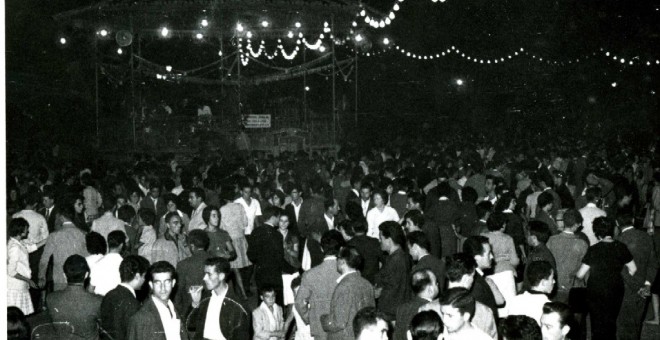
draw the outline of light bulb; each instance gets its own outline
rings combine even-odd
[[[383,40],[383,44],[388,45],[389,45],[390,42],[388,38],[384,38]]]
[[[355,36],[355,41],[360,42],[363,40],[363,37],[359,34]]]
[[[172,70],[172,66],[168,65],[166,67],[167,72],[171,72]]]
[[[169,35],[169,31],[167,27],[163,27],[160,32],[161,36],[166,37]]]
[[[287,35],[288,38],[293,38],[294,36],[293,32],[291,31],[289,31]]]
[[[269,26],[269,22],[265,20],[261,22],[262,27],[263,27],[265,28]]]
[[[248,31],[246,35],[247,38],[252,38],[252,32],[250,31]]]
[[[67,42],[66,38],[63,37],[59,39],[60,44],[64,45],[64,44],[68,43]]]
[[[202,21],[201,19],[201,26],[206,27],[208,26],[208,21],[207,19],[203,19]]]
[[[123,50],[120,48],[117,49],[117,54],[121,55],[122,53],[123,55]]]
[[[196,36],[197,39],[199,40],[203,39],[203,34],[199,33],[197,33]]]
[[[296,22],[295,25],[296,28],[300,28],[301,27],[301,23],[300,22]]]
[[[366,15],[366,12],[363,8],[360,12],[360,16],[364,16],[363,17]]]
[[[617,83],[615,82],[614,82],[610,85],[614,88],[617,87]]]
[[[244,28],[242,24],[241,23],[237,23],[236,28],[237,31],[239,32],[243,32],[244,30]]]
[[[108,35],[108,31],[104,29],[102,29],[99,33],[102,37],[106,37]]]
[[[394,11],[398,11],[400,8],[398,4],[394,4],[393,9]]]

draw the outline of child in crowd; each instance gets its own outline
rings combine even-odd
[[[252,313],[254,335],[252,340],[284,340],[286,331],[284,327],[283,311],[281,307],[275,303],[276,295],[274,287],[270,286],[265,286],[260,289],[260,295],[262,302]]]

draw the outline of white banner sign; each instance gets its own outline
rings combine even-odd
[[[262,114],[258,115],[252,114],[254,115],[247,115],[244,124],[246,128],[270,128],[271,126],[271,115],[269,114]]]

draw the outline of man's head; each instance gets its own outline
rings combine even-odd
[[[298,202],[298,201],[301,197],[302,190],[299,185],[296,184],[292,184],[290,190],[289,195],[290,195],[292,200]]]
[[[502,231],[506,227],[507,217],[504,213],[500,212],[496,212],[494,213],[488,217],[487,222],[487,227],[489,231]]]
[[[440,297],[441,312],[441,316],[444,324],[448,332],[452,333],[460,331],[465,325],[469,323],[473,316],[475,311],[475,299],[466,288],[450,288]]]
[[[405,224],[405,228],[408,233],[410,233],[417,230],[421,230],[425,220],[423,215],[420,210],[411,210],[406,212],[404,216]]]
[[[158,199],[160,196],[160,183],[156,182],[153,182],[149,190],[149,196],[153,199]]]
[[[540,244],[546,244],[550,237],[551,233],[549,228],[547,224],[541,221],[534,220],[529,222],[528,227],[529,232],[528,233],[528,244],[534,248]]]
[[[177,235],[181,233],[182,224],[182,220],[180,216],[179,216],[177,212],[170,212],[165,215],[165,219],[167,227],[168,230],[171,235]]]
[[[350,246],[342,247],[337,256],[337,269],[340,274],[346,273],[352,270],[362,270],[364,262],[364,258],[359,253],[355,247]]]
[[[117,217],[121,220],[126,223],[130,223],[135,218],[136,214],[134,208],[129,205],[125,205],[120,207],[117,211]]]
[[[277,227],[279,224],[279,218],[282,213],[282,211],[279,207],[273,206],[267,206],[263,211],[262,218],[263,216],[264,223]]]
[[[537,322],[529,316],[523,315],[509,315],[508,317],[500,321],[500,329],[504,340],[542,340],[541,330]]]
[[[324,232],[321,238],[321,246],[324,252],[324,256],[337,256],[341,248],[345,243],[344,239],[342,235],[339,231],[335,230],[331,230]]]
[[[381,249],[386,252],[390,253],[399,248],[405,245],[406,239],[402,229],[398,223],[393,221],[387,221],[380,224],[379,229],[380,233]]]
[[[435,274],[428,269],[420,269],[412,273],[412,278],[411,280],[413,293],[419,297],[424,298],[430,300],[434,300],[437,296],[440,290],[438,281]]]
[[[361,185],[360,190],[360,198],[364,201],[370,200],[372,192],[372,187],[370,184],[366,183],[365,183]]]
[[[85,258],[79,255],[75,254],[68,257],[63,266],[64,273],[67,279],[67,282],[69,285],[74,284],[82,284],[87,277],[89,276],[90,270],[86,261]]]
[[[548,294],[552,292],[555,283],[553,270],[551,264],[546,261],[534,261],[529,263],[526,270],[526,278],[531,289],[535,291],[542,292]]]
[[[240,187],[240,191],[241,197],[245,200],[251,199],[251,197],[253,189],[251,184],[246,180],[247,181],[243,181]]]
[[[275,305],[276,299],[276,291],[274,286],[270,285],[265,285],[259,289],[259,295],[261,299],[266,305],[266,306],[271,307]]]
[[[31,191],[26,194],[23,198],[23,202],[25,210],[26,209],[35,209],[40,201],[40,197],[39,193],[35,191]]]
[[[493,204],[489,201],[482,201],[476,205],[476,210],[477,216],[479,219],[486,220],[488,219],[493,209]]]
[[[486,269],[491,268],[492,264],[493,256],[489,242],[489,239],[483,236],[471,236],[465,240],[463,247],[463,252],[470,256],[474,258],[478,268],[482,270]]]
[[[149,269],[149,262],[144,257],[136,255],[129,255],[123,259],[120,265],[119,270],[121,282],[129,285],[135,290],[140,289],[144,283],[146,274]]]
[[[208,234],[204,231],[200,229],[195,229],[188,233],[187,241],[192,253],[196,253],[202,251],[206,251],[210,244],[210,240]]]
[[[493,192],[495,188],[495,180],[494,176],[490,175],[488,175],[484,178],[486,178],[484,187],[486,192],[489,193]]]
[[[423,197],[420,193],[414,192],[412,192],[408,194],[408,198],[406,208],[410,211],[416,210],[420,211],[422,208],[424,202],[423,201]]]
[[[424,233],[420,231],[414,231],[407,235],[409,253],[414,261],[418,261],[422,257],[429,254],[430,242]]]
[[[564,340],[569,332],[572,319],[572,313],[569,306],[560,302],[548,302],[543,307],[543,313],[540,320],[541,330],[543,340]]]
[[[380,207],[384,206],[388,203],[389,199],[389,197],[386,191],[381,189],[378,189],[374,191],[372,197],[373,195],[374,204],[375,206]]]
[[[389,329],[387,321],[385,321],[385,315],[374,307],[366,307],[357,312],[352,322],[354,334],[356,340],[387,340],[388,336],[387,334]]]
[[[441,318],[435,311],[428,310],[417,313],[410,322],[410,335],[409,339],[416,340],[424,340],[437,339],[443,331],[443,324]]]
[[[470,290],[474,282],[474,278],[475,270],[477,265],[474,258],[464,253],[458,253],[451,256],[446,257],[446,275],[448,279],[448,284],[449,288],[458,287],[462,287]]]
[[[226,282],[231,269],[229,262],[225,259],[218,257],[214,257],[206,260],[204,264],[204,277],[203,279],[207,289],[210,290],[214,290],[220,287],[224,283]]]
[[[189,203],[193,209],[196,209],[204,202],[205,198],[205,194],[204,190],[200,188],[195,187],[190,189],[188,200]]]
[[[547,211],[551,210],[553,207],[554,199],[551,193],[547,191],[545,191],[540,194],[537,199],[537,207],[542,210]]]
[[[149,226],[154,226],[155,218],[155,214],[153,210],[149,209],[140,209],[139,211],[139,215],[141,220],[144,225]],[[133,208],[129,207],[127,208],[129,208]]]
[[[126,235],[123,231],[119,230],[114,230],[108,234],[107,242],[109,251],[114,251],[119,253],[123,250],[127,240]]]
[[[337,200],[331,197],[325,199],[324,204],[325,211],[328,216],[335,216],[339,213],[340,207],[339,209],[339,204]]]
[[[569,209],[564,212],[563,216],[564,230],[567,230],[573,232],[575,231],[582,225],[583,219],[581,215],[578,210],[574,209]]]
[[[173,265],[166,261],[158,261],[151,265],[149,269],[149,285],[151,289],[151,295],[161,301],[162,303],[167,304],[173,288],[176,284],[175,269]]]
[[[55,191],[52,185],[46,185],[48,186],[44,186],[43,190],[42,201],[43,206],[47,209],[49,209],[54,206],[55,202]]]
[[[588,187],[585,193],[585,197],[588,203],[596,203],[601,197],[601,189],[598,187]]]

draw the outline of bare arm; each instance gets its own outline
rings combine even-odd
[[[576,274],[576,278],[582,280],[584,279],[586,275],[589,271],[590,270],[590,266],[583,263]]]

